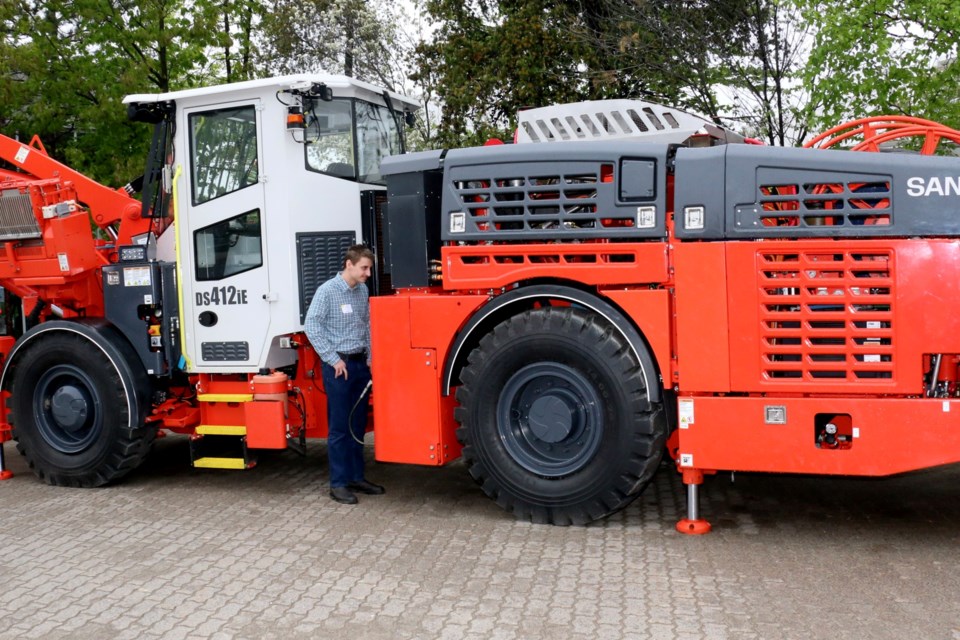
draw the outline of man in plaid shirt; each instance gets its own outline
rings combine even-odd
[[[377,495],[385,493],[385,488],[365,480],[363,438],[366,430],[368,407],[367,387],[371,380],[370,361],[369,292],[365,283],[370,276],[374,260],[374,254],[364,245],[354,245],[347,250],[343,270],[318,288],[305,318],[305,333],[322,360],[322,377],[327,398],[328,436],[328,455],[330,471],[330,496],[334,501],[345,504],[357,504],[355,492]]]

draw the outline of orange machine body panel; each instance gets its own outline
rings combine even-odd
[[[928,397],[933,384],[929,378],[932,358],[943,353],[938,381],[955,384],[960,343],[960,282],[935,276],[960,271],[960,240],[938,239],[820,240],[733,242],[677,247],[677,322],[680,381],[678,451],[681,468],[861,475],[885,475],[960,461],[960,402],[952,398]],[[713,296],[716,306],[711,316],[708,290],[722,285],[727,297]],[[827,425],[839,433],[839,442],[825,443]],[[709,371],[695,373],[695,385],[684,372],[698,366]]]
[[[404,293],[395,296],[377,297],[371,300],[371,325],[372,373],[374,382],[373,409],[376,417],[375,456],[378,461],[434,465],[444,464],[459,457],[461,448],[455,434],[457,425],[453,415],[455,400],[452,396],[442,397],[440,380],[446,356],[458,330],[478,307],[489,299],[483,295],[441,295],[418,292]]]
[[[822,397],[790,398],[768,397],[708,397],[680,398],[679,460],[681,467],[720,470],[882,476],[960,461],[960,401],[953,399],[923,398]],[[831,448],[817,445],[818,415],[821,421],[833,421],[839,416],[849,416],[851,432],[846,446]]]
[[[305,334],[297,334],[296,341],[299,346],[297,371],[292,384],[296,392],[296,399],[292,398],[289,406],[291,425],[303,426],[307,438],[326,438],[328,434],[327,423],[327,403],[322,381],[322,360],[310,344]]]
[[[581,244],[542,244],[446,246],[441,249],[444,268],[444,289],[480,289],[505,287],[518,282],[540,278],[563,278],[589,285],[605,285],[665,282],[668,278],[667,245],[661,242],[631,243],[588,242]]]
[[[286,449],[287,421],[284,408],[284,401],[257,400],[243,404],[245,423],[247,430],[247,447],[254,449]]]
[[[674,250],[676,348],[679,389],[684,392],[697,391],[728,392],[730,388],[730,331],[726,292],[728,284],[725,247],[724,243],[677,243]]]
[[[938,278],[934,275],[956,273],[960,270],[960,243],[954,239],[839,241],[821,240],[726,243],[732,392],[899,395],[922,393],[924,354],[960,352],[960,283],[952,278]]]
[[[960,241],[942,239],[802,240],[675,242],[668,253],[663,242],[629,245],[634,277],[622,274],[620,265],[560,259],[544,263],[528,257],[547,255],[547,246],[445,247],[447,260],[483,255],[460,281],[490,291],[514,269],[589,285],[608,267],[616,280],[632,280],[631,286],[598,286],[597,293],[619,307],[635,324],[651,348],[667,386],[672,374],[680,399],[679,453],[687,468],[871,475],[884,475],[960,460],[957,401],[926,397],[925,373],[934,354],[960,354],[960,282],[931,280],[930,274],[960,272]],[[400,381],[378,387],[374,397],[378,460],[439,465],[458,456],[452,397],[442,397],[440,378],[450,343],[489,296],[423,290],[374,300],[374,324],[374,377]],[[824,445],[824,424],[840,423],[842,443],[834,447]],[[563,255],[597,255],[607,246],[594,244],[561,251]],[[528,256],[513,264],[496,256]],[[956,357],[944,361],[956,370]],[[779,421],[769,422],[768,408]]]
[[[669,292],[662,289],[612,289],[601,291],[602,295],[616,303],[636,325],[649,344],[664,380],[668,380],[672,365],[672,331],[671,304]]]

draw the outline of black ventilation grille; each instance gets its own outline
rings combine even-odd
[[[299,287],[300,301],[300,324],[304,322],[305,316],[317,288],[327,280],[341,271],[346,250],[357,242],[354,232],[344,231],[336,232],[301,233],[296,236],[298,259]]]
[[[606,161],[554,162],[510,162],[447,167],[445,174],[443,241],[518,241],[522,242],[587,238],[623,238],[662,237],[665,231],[662,197],[658,197],[655,159],[640,160],[646,169],[641,186],[623,183],[622,157]],[[634,161],[630,160],[632,183],[639,175]]]
[[[208,362],[217,361],[245,361],[249,360],[249,342],[201,342],[201,359]]]

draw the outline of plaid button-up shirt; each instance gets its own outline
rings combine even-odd
[[[359,283],[351,289],[341,275],[338,274],[320,286],[314,296],[305,318],[305,332],[311,344],[325,363],[334,366],[341,359],[338,353],[354,353],[362,351],[370,352],[369,297],[369,290],[365,284]]]

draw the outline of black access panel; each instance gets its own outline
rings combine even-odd
[[[334,231],[329,232],[298,233],[296,237],[300,307],[300,324],[304,322],[306,314],[317,288],[342,270],[347,249],[357,243],[354,231]]]
[[[105,316],[131,343],[149,375],[158,376],[170,376],[176,367],[180,357],[179,332],[179,303],[176,284],[175,264],[157,261],[131,262],[105,266],[102,270]],[[151,336],[148,332],[149,324],[160,319],[160,335]]]
[[[386,224],[386,253],[393,287],[430,287],[430,260],[440,260],[441,235],[440,222],[440,209],[443,175],[442,171],[416,171],[387,176],[388,200],[385,214]]]

